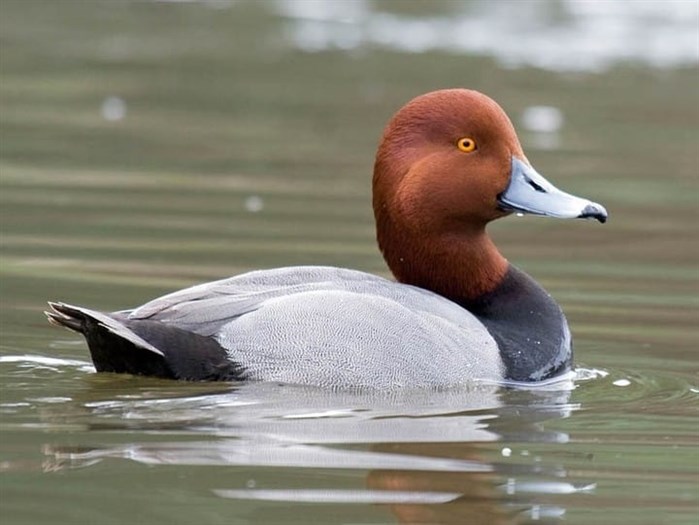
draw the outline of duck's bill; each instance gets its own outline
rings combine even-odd
[[[608,216],[606,209],[600,204],[565,193],[558,189],[549,182],[532,167],[520,159],[513,157],[509,187],[498,197],[499,205],[503,210],[508,211],[561,218],[592,218],[604,223]]]

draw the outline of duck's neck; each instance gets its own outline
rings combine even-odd
[[[482,226],[456,233],[448,232],[435,235],[419,235],[419,233],[383,229],[379,228],[377,236],[379,245],[390,269],[398,281],[430,290],[457,302],[473,300],[497,288],[507,274],[508,262],[499,252]]]
[[[510,265],[495,247],[483,228],[470,234],[432,236],[418,244],[411,242],[410,234],[379,235],[378,239],[385,258],[396,278],[401,282],[433,291],[465,308],[480,320],[496,341],[506,370],[506,379],[517,381],[538,381],[558,375],[571,368],[572,351],[568,326],[561,309],[545,290],[525,273]]]

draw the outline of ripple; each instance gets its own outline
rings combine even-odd
[[[574,370],[575,378],[576,382],[588,381],[605,378],[609,375],[609,372],[605,370],[590,368],[579,367]]]
[[[420,456],[375,450],[358,450],[278,441],[258,435],[255,439],[228,439],[217,441],[197,441],[181,443],[166,442],[98,448],[80,448],[58,445],[45,446],[44,453],[67,468],[82,468],[96,464],[96,460],[109,459],[123,459],[149,465],[176,465],[199,466],[243,466],[359,470],[378,469],[412,471],[481,473],[494,470],[489,464],[469,459]]]
[[[21,355],[8,355],[0,356],[0,364],[17,364],[17,368],[22,369],[27,369],[38,370],[40,369],[58,372],[65,367],[85,372],[96,372],[94,367],[89,361],[56,358],[36,355],[23,354]]]
[[[443,492],[430,492],[375,490],[310,489],[216,489],[212,492],[223,498],[303,503],[332,503],[351,504],[356,503],[373,504],[441,504],[450,502],[463,495],[461,493]]]
[[[576,370],[576,384],[583,404],[597,405],[601,403],[611,403],[611,406],[624,406],[628,408],[636,407],[643,411],[647,411],[660,408],[667,414],[684,412],[699,399],[696,386],[684,377],[673,372],[655,371],[651,372],[631,369],[613,369],[605,370],[580,368]]]

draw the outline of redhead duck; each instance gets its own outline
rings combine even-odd
[[[96,370],[191,380],[241,380],[270,381],[336,388],[369,388],[385,390],[409,387],[450,387],[476,380],[534,382],[552,378],[570,370],[572,359],[571,337],[565,316],[550,295],[528,275],[507,262],[486,232],[487,223],[514,212],[562,218],[593,218],[605,223],[608,214],[602,205],[559,191],[529,164],[508,116],[494,100],[478,92],[461,88],[429,92],[410,101],[395,114],[385,129],[376,156],[373,179],[373,202],[379,247],[397,282],[350,269],[307,266],[256,271],[170,293],[132,310],[104,313],[62,303],[50,303],[49,321],[85,335]]]

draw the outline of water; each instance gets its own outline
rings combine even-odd
[[[292,22],[285,27],[290,43],[310,53],[327,50],[356,51],[373,46],[415,53],[438,50],[444,52],[494,56],[506,68],[532,66],[557,71],[605,71],[618,62],[638,62],[658,67],[690,65],[699,60],[699,44],[697,37],[698,3],[690,0],[643,1],[518,0],[442,2],[428,11],[410,2],[395,3],[365,0],[305,1],[277,0],[275,9]]]
[[[639,16],[621,17],[632,29],[654,35],[670,26],[680,37],[663,39],[673,59],[654,60],[608,52],[601,67],[564,68],[532,69],[535,60],[511,63],[494,48],[482,53],[436,45],[411,52],[362,38],[358,45],[304,51],[293,39],[299,19],[333,24],[335,15],[293,14],[289,2],[3,2],[0,6],[0,386],[0,517],[9,524],[140,523],[454,523],[695,524],[699,516],[698,215],[699,82],[692,44],[682,35],[695,14],[683,3],[656,25]],[[47,325],[42,314],[46,299],[58,299],[108,310],[126,308],[173,289],[255,268],[300,264],[333,264],[386,274],[374,244],[368,185],[378,133],[392,111],[417,93],[458,84],[479,89],[495,97],[512,116],[529,157],[539,171],[563,189],[602,202],[612,214],[608,225],[514,217],[492,225],[492,234],[508,258],[538,278],[563,306],[573,330],[578,368],[570,380],[527,391],[488,385],[438,393],[412,392],[388,395],[347,394],[276,385],[185,384],[142,378],[94,374],[81,339]],[[462,22],[465,8],[453,3],[432,3],[429,12],[413,3],[359,2],[361,28],[387,13],[398,21],[434,17]],[[535,3],[549,15],[536,23],[553,29],[572,3]],[[519,48],[544,60],[538,41],[518,36]],[[498,13],[481,7],[477,18],[484,24]],[[607,4],[616,22],[624,2]],[[575,28],[597,17],[573,18]]]

